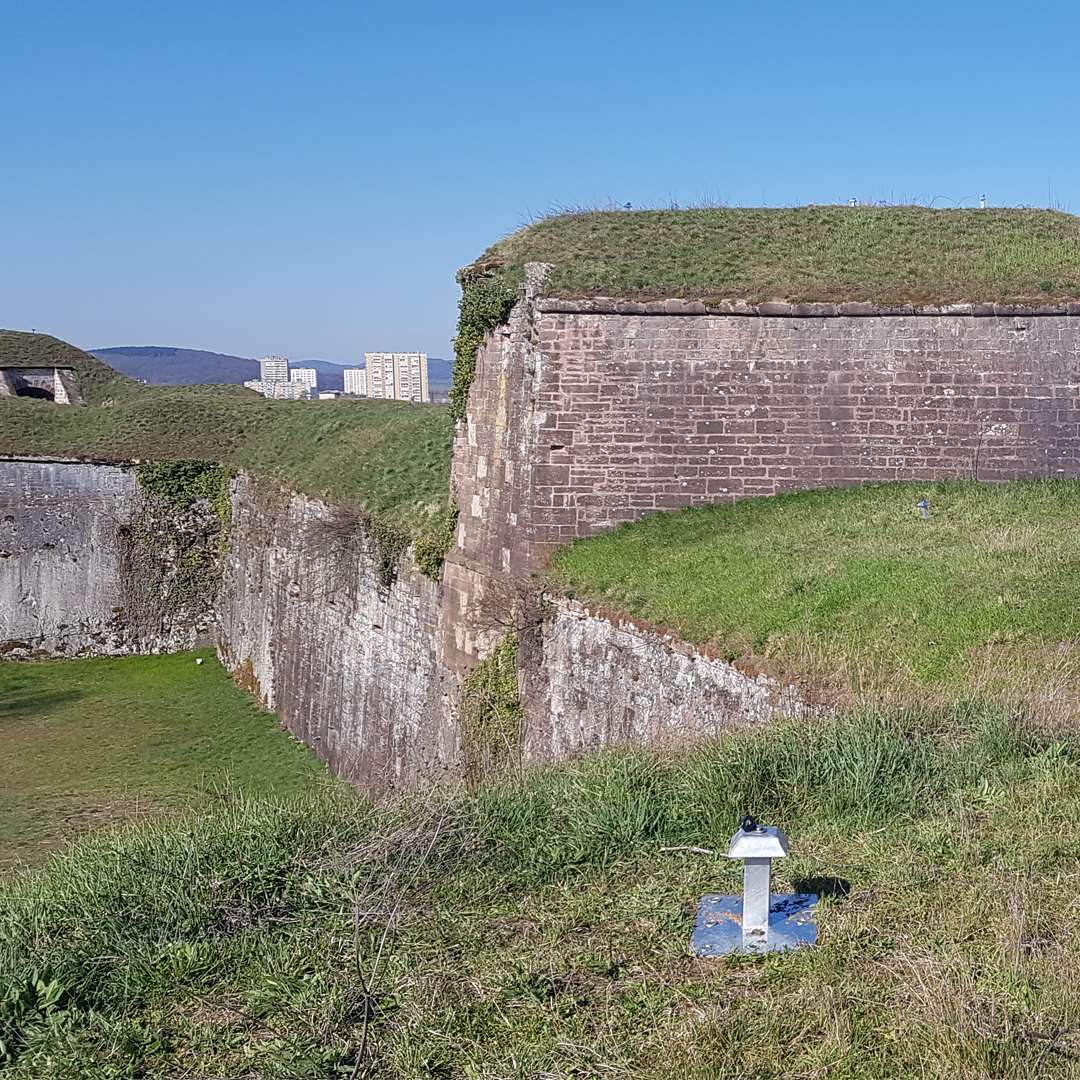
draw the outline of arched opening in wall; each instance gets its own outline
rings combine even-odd
[[[52,401],[56,400],[53,392],[41,386],[32,386],[28,385],[16,387],[16,396]]]

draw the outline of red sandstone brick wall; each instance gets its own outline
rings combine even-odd
[[[467,424],[455,446],[454,476],[460,507],[458,544],[449,557],[445,580],[453,602],[464,614],[490,575],[526,578],[554,547],[657,510],[811,487],[871,481],[973,477],[988,481],[1080,475],[1080,317],[1067,315],[1017,317],[948,315],[810,318],[721,315],[637,315],[543,312],[524,302],[480,351]],[[484,645],[459,628],[464,655]]]

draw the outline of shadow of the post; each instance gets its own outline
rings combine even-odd
[[[842,878],[826,876],[805,877],[792,881],[794,892],[802,894],[816,894],[819,898],[830,897],[841,899],[849,895],[852,890],[851,882]]]

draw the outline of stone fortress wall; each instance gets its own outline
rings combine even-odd
[[[545,300],[535,271],[522,301],[480,350],[468,414],[455,442],[453,479],[461,517],[440,584],[429,582],[406,557],[392,586],[381,585],[367,540],[343,527],[334,507],[240,477],[232,484],[233,520],[214,607],[148,635],[125,624],[125,598],[133,592],[123,538],[140,499],[131,469],[73,463],[0,461],[0,647],[10,655],[77,655],[187,648],[212,638],[232,674],[344,776],[374,795],[460,775],[463,737],[457,711],[460,681],[528,608],[538,614],[522,628],[519,679],[525,716],[519,738],[523,764],[564,757],[620,741],[672,745],[808,709],[792,690],[744,674],[708,653],[648,627],[609,619],[566,600],[538,601],[532,575],[558,545],[661,509],[830,484],[900,479],[1074,477],[1080,474],[1080,308],[1075,312],[891,314],[812,310],[762,314],[712,313],[683,302],[645,305]]]
[[[459,621],[455,629],[456,666],[465,671],[490,642],[478,613],[485,588],[502,577],[522,579],[539,569],[556,547],[659,510],[820,486],[878,481],[975,477],[983,481],[1080,476],[1080,304],[1075,313],[995,314],[993,308],[933,315],[852,313],[827,305],[761,305],[785,309],[784,314],[708,314],[702,304],[671,301],[652,304],[544,299],[534,275],[525,299],[481,349],[469,402],[469,419],[455,446],[453,480],[461,509],[456,543],[444,575]]]

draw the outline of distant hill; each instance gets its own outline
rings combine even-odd
[[[200,350],[151,346],[135,346],[87,350],[94,356],[130,377],[152,384],[171,385],[204,383],[239,384],[259,376],[259,366],[257,360]]]
[[[200,383],[239,384],[259,376],[258,360],[200,350],[153,346],[128,346],[89,350],[90,354],[130,377],[157,385],[183,385]],[[291,367],[314,367],[319,373],[319,389],[342,391],[344,368],[351,366],[322,360],[298,360],[289,362]],[[438,358],[429,358],[429,384],[432,390],[449,389],[453,380],[453,366],[451,362]],[[364,367],[362,361],[355,366]]]
[[[429,357],[428,364],[430,389],[450,389],[453,384],[453,362],[438,358]]]

